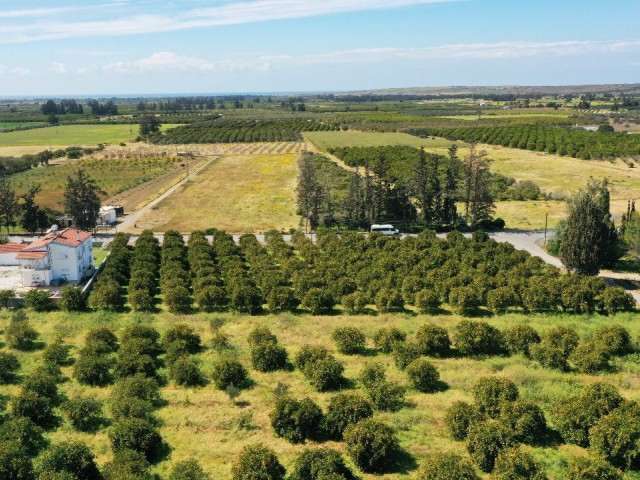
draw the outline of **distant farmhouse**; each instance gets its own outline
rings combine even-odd
[[[22,282],[23,286],[48,286],[52,283],[77,282],[93,274],[94,270],[92,247],[92,233],[72,228],[68,228],[59,231],[55,225],[49,230],[45,236],[36,240],[30,244],[11,244],[0,245],[0,265],[4,266],[19,265]]]

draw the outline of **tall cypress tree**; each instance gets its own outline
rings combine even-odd
[[[453,225],[457,220],[457,215],[456,200],[458,192],[459,175],[460,167],[460,161],[457,155],[457,145],[453,144],[448,148],[448,164],[446,170],[446,177],[443,195],[442,205],[442,209],[439,217],[444,224]]]

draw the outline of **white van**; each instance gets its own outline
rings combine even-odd
[[[400,231],[391,225],[389,224],[374,224],[373,226],[372,224],[370,229],[371,233],[376,232],[380,233],[384,235],[395,235],[400,233]]]

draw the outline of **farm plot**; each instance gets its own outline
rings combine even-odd
[[[34,168],[11,176],[11,181],[18,194],[26,192],[30,185],[39,184],[42,188],[35,200],[42,206],[59,210],[68,176],[73,175],[79,167],[83,168],[89,176],[95,179],[97,184],[106,192],[105,199],[144,183],[152,180],[158,176],[177,169],[182,170],[179,165],[182,160],[174,157],[147,157],[132,159],[126,158],[117,160],[87,159],[60,164]]]
[[[426,148],[446,148],[453,142],[443,139],[435,139],[431,138],[427,139],[420,138],[404,133],[370,132],[345,131],[339,131],[335,132],[304,132],[305,138],[316,146],[319,150],[327,150],[331,148],[346,147],[379,146],[402,145],[412,146],[418,148],[422,146]]]
[[[195,180],[182,186],[169,197],[161,202],[157,208],[145,214],[137,224],[138,229],[148,228],[157,231],[163,231],[171,229],[187,232],[197,229],[215,227],[238,233],[261,231],[272,229],[287,229],[297,226],[295,188],[298,169],[295,154],[273,155],[250,155],[235,154],[224,156],[214,162],[198,175]]]
[[[138,136],[138,125],[63,125],[29,130],[0,133],[0,147],[21,146],[42,146],[41,151],[51,146],[92,145],[103,143],[117,143],[129,141]],[[172,128],[178,125],[162,125],[163,130]]]

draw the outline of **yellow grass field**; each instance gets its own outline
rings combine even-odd
[[[150,228],[155,231],[164,231],[174,229],[184,232],[189,232],[195,229],[214,227],[235,233],[258,232],[274,229],[287,229],[298,226],[299,219],[296,215],[296,199],[295,188],[298,171],[297,162],[298,155],[293,154],[280,155],[236,155],[222,156],[195,177],[194,181],[181,187],[169,197],[160,203],[158,207],[145,215],[137,224],[138,229]]]
[[[243,390],[235,405],[211,384],[196,388],[177,387],[170,381],[160,389],[166,405],[154,412],[160,421],[160,433],[171,449],[169,456],[153,466],[153,472],[165,478],[175,462],[194,456],[214,480],[229,480],[232,463],[244,445],[260,441],[274,449],[280,461],[290,470],[296,455],[306,447],[326,446],[344,452],[344,442],[309,442],[305,445],[294,445],[274,436],[268,416],[275,402],[273,390],[278,382],[286,383],[293,398],[310,397],[325,410],[333,393],[317,393],[299,370],[260,373],[251,368],[248,334],[257,325],[266,325],[275,333],[291,359],[305,343],[326,345],[345,366],[345,376],[354,383],[348,388],[361,389],[357,378],[366,362],[376,361],[384,364],[389,380],[408,386],[407,375],[395,366],[390,355],[372,352],[368,355],[343,355],[336,352],[330,335],[334,328],[357,324],[366,335],[372,348],[371,337],[379,327],[396,325],[411,335],[424,323],[431,322],[451,330],[462,318],[456,315],[431,316],[403,314],[371,316],[351,316],[341,315],[321,317],[288,314],[251,317],[229,313],[180,316],[163,313],[157,315],[96,313],[76,314],[55,312],[43,314],[29,313],[32,324],[46,343],[63,331],[67,343],[74,346],[71,355],[77,357],[88,329],[100,325],[112,326],[118,335],[126,326],[138,323],[152,326],[162,333],[177,322],[187,323],[200,335],[205,349],[196,357],[204,375],[209,379],[214,364],[222,354],[237,357],[247,368],[254,383],[250,389]],[[471,388],[479,376],[492,375],[508,378],[518,386],[522,398],[540,404],[552,426],[552,404],[567,395],[577,392],[582,386],[598,381],[606,381],[616,386],[624,397],[631,400],[640,400],[638,366],[633,356],[614,360],[615,372],[598,376],[561,372],[541,368],[521,355],[506,357],[430,359],[449,388],[438,393],[424,394],[410,388],[407,393],[408,405],[396,412],[376,412],[375,417],[393,426],[403,449],[412,457],[414,462],[404,462],[405,469],[379,476],[358,473],[361,480],[410,480],[427,453],[454,451],[466,457],[464,443],[452,441],[445,429],[444,416],[449,405],[456,400],[472,401]],[[574,327],[582,337],[587,337],[596,327],[613,321],[627,327],[635,339],[640,329],[632,314],[611,317],[589,316],[530,316],[511,314],[489,320],[500,329],[516,323],[526,323],[541,332],[559,324]],[[94,434],[76,432],[66,421],[55,432],[47,434],[53,441],[80,440],[87,443],[100,466],[113,457],[105,428]],[[565,444],[530,449],[552,478],[557,478],[568,457],[586,452],[583,448]],[[68,398],[78,394],[108,401],[111,387],[86,387],[71,379],[58,387]],[[225,321],[221,331],[227,336],[233,348],[219,353],[210,348],[212,333],[208,322],[213,318],[221,318]],[[26,375],[41,362],[41,352],[17,352]],[[0,388],[1,393],[13,395],[19,391],[18,384]],[[10,315],[4,311],[0,316],[0,327],[6,328]],[[73,370],[72,366],[62,368],[65,375],[71,378]],[[167,376],[166,368],[159,370],[161,376]]]

